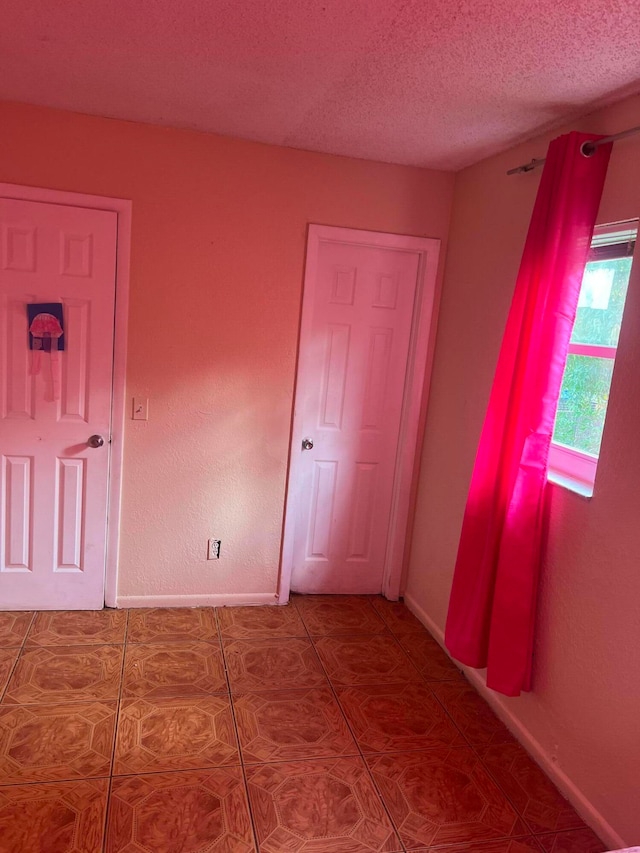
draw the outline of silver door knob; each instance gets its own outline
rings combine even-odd
[[[304,438],[302,441],[302,450],[309,450],[313,449],[314,445],[314,443],[312,439],[308,438]]]
[[[87,442],[87,445],[92,448],[98,448],[104,445],[104,438],[100,435],[95,434],[90,436]]]

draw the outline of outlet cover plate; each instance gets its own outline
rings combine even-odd
[[[133,403],[132,418],[135,420],[148,420],[149,408],[149,402],[148,398],[138,397],[133,397]]]

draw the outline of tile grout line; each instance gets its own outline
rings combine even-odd
[[[106,853],[108,837],[108,823],[114,779],[147,775],[159,775],[164,773],[179,774],[190,772],[194,773],[212,771],[218,769],[226,769],[223,765],[213,767],[191,768],[187,770],[145,770],[143,774],[133,772],[114,775],[114,768],[120,710],[120,706],[123,698],[124,680],[124,670],[126,659],[126,655],[129,645],[138,646],[149,646],[169,644],[178,645],[186,641],[182,638],[171,641],[164,640],[148,643],[128,643],[128,619],[131,608],[127,608],[127,622],[125,638],[120,691],[120,697],[118,701],[118,713],[112,758],[112,770],[109,780],[109,788],[108,801],[105,819],[105,832],[102,853]],[[242,762],[242,757],[230,690],[230,684],[217,612],[218,608],[213,607],[201,609],[211,609],[216,626],[216,636],[215,641],[205,640],[191,640],[192,643],[201,642],[214,648],[218,646],[221,653],[227,687],[225,693],[219,692],[210,692],[205,695],[219,697],[225,696],[228,700],[233,722],[241,774],[242,774],[250,820],[254,836],[253,822]],[[175,696],[162,698],[173,699],[187,698],[178,694]]]
[[[101,850],[106,844],[106,824],[108,811],[111,771],[108,776],[72,777],[67,779],[43,780],[32,780],[9,783],[0,787],[13,787],[18,784],[22,786],[52,785],[105,780],[107,784],[107,801],[105,805],[105,815],[103,821],[103,840]],[[79,704],[94,702],[110,702],[114,700],[104,700],[94,698],[82,700],[72,699],[63,700],[24,702],[1,706],[8,708],[12,708],[48,705],[63,705],[69,702],[75,702]],[[26,631],[13,667],[1,698],[3,699],[9,687],[10,680],[13,676],[18,663],[27,647],[27,641],[39,612],[49,612],[47,611],[34,611]],[[73,646],[94,648],[107,645],[112,646],[121,646],[123,651],[123,658],[121,666],[121,680],[124,663],[125,641],[122,643],[98,643],[94,644],[72,643],[67,644]],[[58,645],[34,645],[34,649],[53,649],[67,647]],[[110,768],[113,761],[117,728],[117,720],[114,729],[114,743]],[[126,641],[126,623],[125,625],[125,639]],[[125,621],[128,622],[128,613]]]
[[[581,827],[571,827],[563,829],[556,829],[536,830],[525,815],[524,809],[520,809],[514,799],[508,792],[492,769],[490,764],[486,761],[480,753],[481,746],[478,744],[470,744],[472,750],[480,762],[482,767],[509,802],[518,816],[524,823],[528,830],[528,834],[536,840],[542,836],[553,836],[571,832],[579,831],[585,828],[590,829],[586,823]],[[553,784],[546,774],[542,771],[546,779]],[[491,744],[486,744],[485,747],[491,746]]]
[[[120,681],[117,702],[112,751],[109,776],[107,788],[107,799],[103,824],[103,842],[102,847],[103,853],[106,853],[108,838],[108,824],[111,807],[111,800],[113,781],[113,774],[117,744],[122,694],[124,685],[125,665],[127,654],[127,646],[130,608],[125,608],[126,618],[125,616],[123,651],[122,656]]]
[[[30,632],[38,611],[32,611],[31,618],[25,631],[23,639],[20,645],[15,647],[18,651],[14,662],[9,671],[5,685],[3,689],[0,693],[0,703],[4,708],[4,699],[9,688],[10,683],[12,679],[26,644],[27,638]]]
[[[546,853],[546,848],[542,847],[541,838],[557,839],[575,832],[581,832],[586,830],[590,832],[604,845],[604,843],[595,832],[586,823],[584,827],[569,829],[565,829],[553,831],[548,831],[540,833],[532,833],[531,836],[540,847]]]
[[[304,620],[302,613],[298,612],[313,648],[315,654],[319,661],[328,682],[329,687],[355,744],[359,757],[363,764],[374,789],[396,835],[397,839],[401,846],[399,853],[406,853],[407,849],[403,842],[399,831],[388,809],[380,791],[376,783],[357,738],[342,707],[334,686],[321,658],[316,649],[314,641]],[[373,610],[373,605],[369,605]]]
[[[74,783],[97,781],[104,780],[108,781],[109,777],[97,775],[98,776],[80,777],[74,777],[55,779],[45,779],[25,781],[23,780],[0,784],[0,793],[5,789],[16,787],[27,787],[43,785],[47,786]]]
[[[444,703],[433,689],[430,690],[438,703],[455,728],[460,734],[464,740],[467,747],[471,749],[483,769],[509,803],[518,817],[523,821],[531,836],[535,835],[530,825],[513,800],[500,784],[482,757],[479,752],[480,746],[472,741],[458,725],[453,717],[449,712]],[[441,684],[450,682],[440,681],[435,683]],[[512,837],[524,837],[524,833],[518,836],[509,836]],[[473,687],[470,683],[465,678],[466,684]],[[431,635],[425,628],[426,634]],[[483,701],[489,707],[484,698]]]
[[[515,814],[524,821],[525,826],[529,829],[529,824],[520,813],[511,799],[502,788],[497,782],[489,771],[474,745],[454,719],[436,692],[432,689],[431,691],[439,705],[454,727],[459,733],[463,739],[466,745],[473,753],[485,771],[488,772],[489,777],[497,786],[500,791],[507,800],[514,810]],[[425,628],[426,633],[430,636],[432,635]],[[440,683],[454,683],[452,682],[437,682]],[[469,682],[465,679],[466,683],[471,686]],[[519,837],[525,837],[521,834]]]
[[[430,682],[411,658],[402,645],[398,637],[382,614],[377,614],[384,624],[388,632],[393,638],[405,657],[409,662],[423,683],[436,700],[448,719],[449,719],[454,728],[461,736],[465,742],[466,747],[471,749],[483,768],[488,774],[491,780],[497,785],[498,789],[507,800],[512,807],[515,813],[523,822],[528,831],[527,836],[536,837],[528,822],[516,807],[515,804],[499,784],[475,748],[473,743],[468,739],[462,730],[456,723],[431,686],[432,683],[452,683],[447,680],[434,682]],[[351,726],[341,705],[333,684],[325,669],[321,658],[320,660],[321,664],[329,681],[330,686],[351,733],[380,799],[402,843],[402,839],[393,819],[388,811],[382,795],[367,762],[365,755]],[[408,750],[399,749],[386,753],[380,753],[380,755],[404,752],[419,752],[430,747],[425,747],[420,749]],[[505,836],[505,838],[520,838],[525,837],[525,833],[521,833],[516,836]],[[314,639],[309,632],[309,637],[315,649]],[[382,636],[382,634],[369,634],[369,636]],[[364,636],[361,634],[351,634],[350,636]],[[428,631],[424,629],[427,635],[431,636]],[[348,636],[344,635],[328,635],[331,636]],[[306,629],[306,624],[302,619]],[[403,844],[403,849],[406,849]]]
[[[335,758],[343,758],[358,757],[362,762],[376,794],[401,846],[396,853],[406,853],[406,848],[402,841],[401,837],[373,778],[361,748],[337,696],[335,688],[324,664],[316,648],[315,641],[304,618],[304,609],[297,606],[294,598],[292,605],[300,619],[315,656],[320,665],[326,680],[326,684],[331,692],[354,743],[358,755],[331,756]],[[361,633],[345,632],[345,634],[326,634],[318,635],[317,639],[327,636],[333,637],[340,636],[378,636],[382,634],[369,632]],[[317,759],[293,759],[298,761],[313,760],[331,760],[326,758]],[[376,616],[380,619],[388,630],[388,627],[380,615],[376,611]],[[367,601],[367,605],[375,611],[371,603]],[[267,763],[279,763],[277,762],[263,762]],[[284,759],[281,763],[287,763]]]
[[[385,623],[397,643],[405,656],[420,676],[430,691],[435,696],[435,692],[431,686],[435,684],[456,683],[455,678],[447,679],[429,679],[412,658],[401,642],[400,637],[409,637],[413,634],[408,631],[404,633],[396,633],[391,626]],[[430,638],[431,636],[425,627],[423,630]],[[460,675],[464,676],[461,670],[457,670]],[[421,632],[412,632],[419,636]]]
[[[528,831],[528,835],[537,839],[537,835],[533,830],[525,816],[521,812],[512,798],[504,789],[492,772],[489,766],[484,760],[480,754],[480,745],[475,743],[468,737],[449,712],[444,703],[433,689],[430,690],[438,703],[455,728],[460,734],[464,740],[467,747],[471,750],[483,769],[495,785],[511,806],[516,814],[523,822]],[[525,837],[524,833],[514,836],[509,836],[509,838],[520,838]],[[441,681],[432,683],[440,684],[453,683],[456,682]],[[465,685],[473,687],[465,677]],[[480,697],[485,705],[490,707],[482,697]],[[426,633],[431,637],[429,631],[425,628]]]
[[[320,639],[326,637],[334,638],[338,639],[342,637],[391,637],[399,648],[404,659],[406,659],[412,668],[418,675],[427,688],[433,693],[432,684],[447,683],[455,679],[449,679],[429,680],[413,660],[403,645],[400,640],[400,636],[410,636],[412,632],[396,633],[393,628],[386,620],[383,615],[378,612],[371,602],[367,602],[384,625],[385,631],[379,632],[364,631],[360,632],[355,631],[340,633],[320,634],[315,638]],[[431,636],[423,625],[420,631],[413,631],[417,635],[424,633]],[[315,649],[314,637],[309,633],[310,638],[314,644]]]
[[[517,805],[515,801],[509,793],[502,786],[497,776],[493,773],[489,764],[485,761],[480,753],[480,745],[469,743],[474,754],[480,763],[481,766],[511,805],[515,812],[522,821],[532,837],[543,833],[536,833],[524,814]],[[489,744],[484,746],[491,746]]]
[[[537,841],[542,837],[551,837],[560,836],[565,833],[575,832],[584,829],[591,829],[585,823],[583,827],[573,827],[562,829],[549,829],[541,831],[534,828],[525,815],[523,810],[520,809],[513,798],[502,785],[488,763],[486,763],[476,748],[472,746],[474,753],[480,762],[483,768],[511,805],[518,816],[523,822],[528,831],[528,834]]]
[[[248,783],[244,759],[235,710],[233,694],[226,657],[220,620],[218,612],[219,608],[214,606],[214,615],[223,662],[228,692],[228,698],[236,740],[240,765],[240,770],[243,782],[248,811],[256,853],[259,853],[260,848],[256,824],[253,813],[253,808],[249,794]]]

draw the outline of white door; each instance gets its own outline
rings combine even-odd
[[[0,198],[0,454],[1,460],[0,501],[0,609],[98,609],[104,605],[104,590],[112,387],[117,216],[115,212]],[[29,350],[27,305],[31,303],[63,303],[64,350],[57,353],[54,341],[49,353]]]
[[[288,512],[293,513],[292,590],[307,593],[378,593],[382,590],[397,467],[397,453],[418,280],[421,269],[421,252],[394,245],[403,238],[386,240],[392,245],[376,245],[376,234],[350,242],[348,229],[323,229],[340,233],[319,240],[312,264],[307,268],[296,397]]]

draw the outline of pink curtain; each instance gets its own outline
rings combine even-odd
[[[581,154],[581,144],[599,137],[574,132],[554,140],[549,148],[520,267],[476,459],[463,522],[446,627],[446,644],[454,658],[472,667],[487,667],[487,686],[511,697],[530,689],[533,634],[540,563],[548,455],[563,372],[578,301],[579,292],[612,145],[600,146],[590,158]]]

